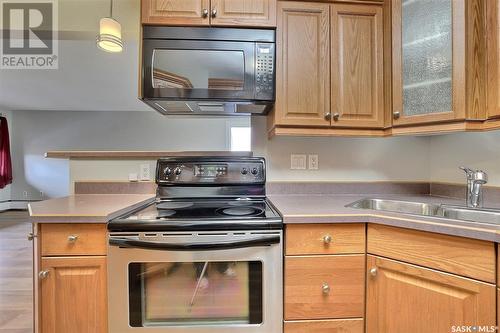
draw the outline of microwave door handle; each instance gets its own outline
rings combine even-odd
[[[270,236],[238,241],[233,241],[210,243],[173,243],[151,242],[146,241],[122,238],[109,238],[109,245],[125,248],[135,248],[153,250],[178,251],[198,251],[221,250],[226,250],[244,248],[255,247],[270,246],[274,244],[279,244],[282,238],[278,235],[276,236]]]

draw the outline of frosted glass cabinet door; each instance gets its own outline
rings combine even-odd
[[[465,38],[456,35],[454,27],[458,22],[460,11],[455,12],[454,6],[459,6],[464,0],[397,0],[393,2],[394,23],[393,30],[394,64],[393,72],[394,90],[393,121],[394,125],[401,125],[449,120],[457,118],[453,96],[453,90],[458,76],[454,70],[454,53],[459,51],[455,48],[456,38]]]

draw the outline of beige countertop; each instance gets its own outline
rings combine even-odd
[[[374,223],[457,236],[492,241],[500,243],[500,226],[496,225],[441,218],[423,216],[371,210],[350,208],[344,206],[366,197],[361,195],[339,195],[309,194],[307,195],[269,195],[271,201],[282,215],[285,224],[298,223]],[[463,201],[454,199],[429,196],[378,195],[374,197],[401,200],[445,204],[463,205]]]
[[[32,222],[39,223],[64,223],[68,222],[91,223],[106,223],[110,220],[130,210],[137,208],[154,200],[154,196],[150,194],[79,194],[66,197],[37,202],[29,204],[29,211]]]

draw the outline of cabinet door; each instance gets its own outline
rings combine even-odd
[[[331,54],[332,60],[331,83],[332,91],[331,104],[333,125],[344,127],[361,127],[380,128],[384,127],[383,35],[383,17],[382,6],[376,5],[350,5],[336,4],[331,6]]]
[[[41,270],[48,274],[41,277],[40,287],[41,293],[41,323],[42,333],[86,333],[90,332],[101,333],[107,333],[106,270],[106,257],[77,257],[41,258]]]
[[[368,276],[367,281],[367,333],[392,333],[453,332],[452,326],[492,326],[496,325],[495,300],[495,286],[461,277],[373,256],[368,256],[367,263]]]
[[[411,1],[393,0],[393,26],[393,126],[435,122],[465,118],[465,45],[464,0],[431,0]]]
[[[496,118],[500,117],[500,0],[491,0],[486,2],[488,45],[487,49],[488,55],[488,69],[487,73],[488,81],[487,80],[488,88],[488,118]]]
[[[276,12],[277,0],[211,0],[211,25],[228,26],[249,26],[272,27],[276,27]]]
[[[209,16],[209,0],[142,0],[142,24],[175,25],[209,25],[210,21]]]
[[[280,1],[278,5],[277,50],[277,90],[275,112],[276,116],[275,125],[324,126],[330,126],[330,121],[326,116],[330,111],[330,67],[329,4]]]

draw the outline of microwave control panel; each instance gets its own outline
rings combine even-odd
[[[275,83],[275,43],[256,43],[256,58],[255,95],[256,99],[261,99],[265,100],[274,99]]]

